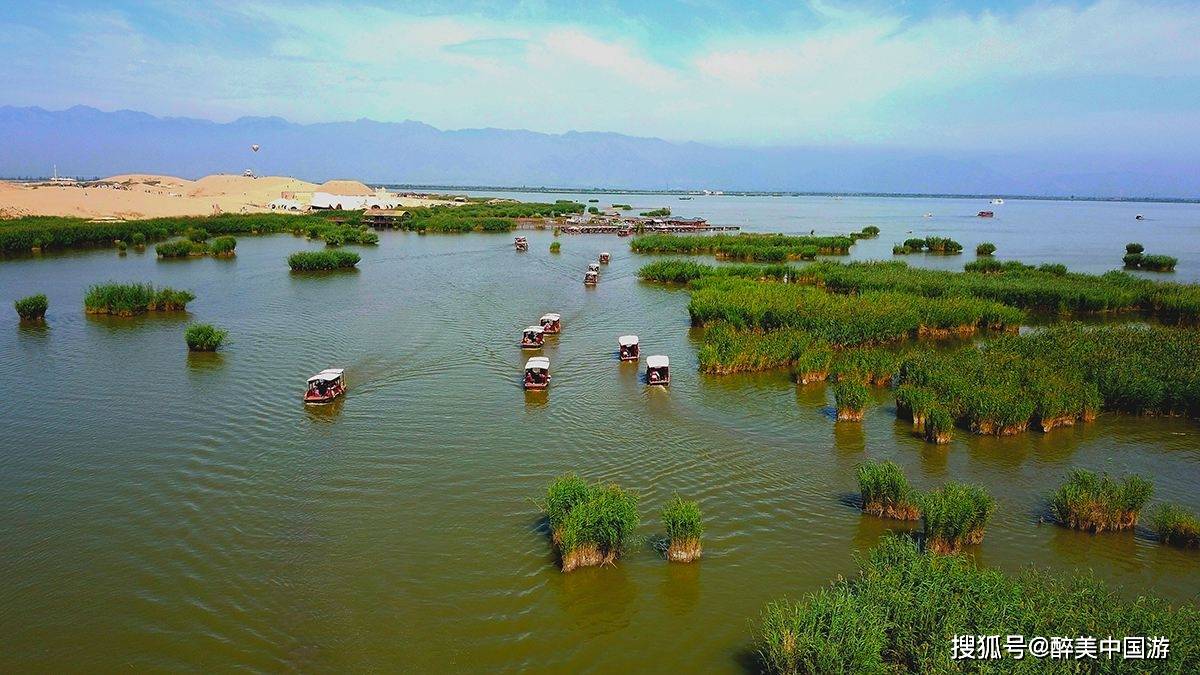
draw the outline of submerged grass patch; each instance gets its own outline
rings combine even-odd
[[[1200,518],[1183,507],[1176,504],[1162,504],[1151,514],[1151,525],[1163,543],[1185,548],[1195,548],[1200,547]]]
[[[90,314],[107,314],[121,316],[129,316],[152,311],[180,311],[185,309],[187,303],[196,298],[191,292],[177,290],[165,287],[157,288],[147,283],[107,283],[90,286],[84,298],[85,311]]]
[[[48,307],[48,300],[46,295],[42,294],[35,294],[19,299],[14,302],[14,307],[21,320],[26,321],[43,320]]]
[[[328,249],[317,251],[302,251],[291,254],[288,258],[288,264],[293,271],[324,271],[353,268],[360,261],[360,256],[353,252],[334,249]]]
[[[1083,469],[1078,469],[1071,472],[1066,482],[1060,486],[1051,499],[1051,509],[1059,523],[1067,527],[1099,533],[1108,530],[1128,529],[1136,525],[1141,510],[1153,494],[1153,487],[1150,481],[1138,475],[1131,475],[1120,481],[1115,480],[1106,474],[1099,474]]]
[[[994,499],[980,486],[948,483],[938,489],[922,495],[919,502],[921,510],[926,549],[935,553],[954,553],[969,545],[978,544],[983,540],[985,528],[995,509]]]
[[[838,580],[796,601],[780,600],[767,604],[754,628],[754,648],[762,670],[775,674],[944,672],[982,671],[1139,673],[1149,669],[1177,673],[1200,671],[1200,611],[1190,605],[1175,607],[1153,596],[1130,599],[1091,576],[1061,576],[1031,569],[1011,576],[999,570],[979,567],[968,555],[931,555],[922,553],[910,538],[889,534],[860,561],[860,574]],[[1126,659],[1067,661],[1026,657],[1018,662],[1002,652],[1003,661],[956,661],[951,658],[951,635],[997,635],[1037,636],[1163,636],[1171,641],[1166,661]]]
[[[543,507],[551,527],[551,537],[560,555],[562,571],[569,572],[579,567],[605,564],[615,561],[627,548],[640,521],[637,509],[637,496],[614,485],[590,484],[575,474],[567,474],[554,480],[547,489],[546,501]]]
[[[869,462],[859,465],[856,472],[860,490],[863,512],[880,517],[901,520],[914,521],[920,519],[919,496],[911,486],[898,465],[889,461]]]
[[[694,501],[684,500],[677,495],[662,509],[661,516],[668,540],[667,559],[676,562],[692,562],[702,555],[701,540],[703,529],[699,504]]]
[[[185,330],[184,337],[190,351],[205,352],[212,352],[219,349],[227,336],[227,331],[218,329],[210,324],[190,324]]]

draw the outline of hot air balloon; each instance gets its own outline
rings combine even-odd
[[[253,152],[258,152],[260,148],[260,144],[253,144],[250,146]]]

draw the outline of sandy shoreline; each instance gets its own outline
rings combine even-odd
[[[269,176],[253,178],[233,175],[211,175],[194,181],[171,176],[143,174],[125,174],[87,183],[26,183],[0,180],[0,219],[37,215],[127,219],[229,213],[256,213],[269,211],[268,203],[285,195],[306,203],[313,193],[321,191],[345,195],[375,195],[375,190],[357,181],[339,180],[317,184],[290,177]],[[418,197],[403,197],[400,201],[403,206],[425,206],[448,202]]]

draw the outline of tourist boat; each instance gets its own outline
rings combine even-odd
[[[686,197],[679,197],[679,200],[688,201],[688,200],[692,200],[692,197],[688,196]]]
[[[549,382],[551,377],[549,368],[550,364],[549,359],[545,357],[533,357],[527,360],[524,371],[523,385],[526,390],[543,390],[548,388]]]
[[[1145,219],[1144,215],[1140,213],[1135,215],[1135,220],[1143,220]]]
[[[336,368],[330,368],[322,371],[308,379],[305,393],[303,398],[306,404],[323,404],[330,403],[345,393],[346,389],[344,374],[344,369]]]
[[[626,225],[620,227],[617,233],[619,237],[627,237],[632,235],[633,231],[631,227]]]
[[[599,275],[598,273],[590,269],[585,273],[584,282],[585,285],[595,285],[598,283]]]
[[[526,237],[522,236],[515,237],[514,244],[515,250],[520,251],[528,251],[528,242]]]
[[[604,264],[610,264],[611,254],[608,252],[601,252],[598,257],[599,263]]]
[[[925,218],[932,218],[934,214],[931,212],[927,212],[922,216]]]
[[[981,218],[989,218],[994,217],[994,212],[989,210],[983,211],[978,212],[977,216]]]
[[[521,348],[526,349],[536,349],[541,348],[544,344],[544,331],[542,326],[529,326],[523,332],[521,343]]]
[[[619,350],[619,357],[621,361],[634,361],[638,360],[640,354],[639,339],[637,335],[623,335],[618,338]]]
[[[545,313],[540,319],[540,324],[545,334],[557,334],[561,332],[561,316],[557,313]]]
[[[995,198],[990,201],[990,204],[995,205],[1000,205],[1004,204],[1004,200],[1001,198]]]
[[[594,272],[598,274],[600,271],[600,266],[598,262],[590,262],[587,268],[589,272]]]
[[[654,355],[648,357],[646,361],[647,367],[646,375],[647,383],[651,385],[669,385],[670,380],[669,367],[669,358],[664,355]]]

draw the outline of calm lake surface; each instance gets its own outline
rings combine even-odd
[[[712,378],[698,374],[685,290],[640,283],[635,270],[652,258],[630,254],[626,240],[603,236],[562,237],[562,254],[549,255],[550,232],[529,232],[530,252],[517,254],[508,235],[425,236],[382,231],[380,247],[363,249],[358,272],[319,276],[289,274],[284,258],[292,251],[318,246],[289,235],[240,238],[236,259],[163,262],[148,254],[95,251],[0,261],[0,364],[8,384],[0,456],[0,671],[222,670],[581,671],[743,671],[753,620],[768,600],[806,593],[856,569],[853,557],[895,524],[864,516],[845,501],[856,489],[853,468],[867,458],[896,460],[920,489],[955,480],[982,483],[999,501],[996,516],[976,554],[983,564],[1016,571],[1031,563],[1065,573],[1089,569],[1133,595],[1150,591],[1180,602],[1198,600],[1200,555],[1158,545],[1145,530],[1094,536],[1039,523],[1048,495],[1073,467],[1153,477],[1156,496],[1200,511],[1200,428],[1195,421],[1102,415],[1095,424],[1009,438],[983,438],[959,431],[950,447],[932,447],[910,436],[884,390],[862,424],[833,423],[825,386],[797,387],[782,373]],[[1200,205],[1008,201],[990,222],[971,217],[984,200],[697,197],[691,201],[632,195],[612,199],[762,230],[840,232],[876,223],[884,234],[855,246],[852,258],[886,257],[907,232],[949,234],[968,246],[993,240],[1001,258],[1065,262],[1075,270],[1101,271],[1118,267],[1126,240],[1181,259],[1173,280],[1200,278]],[[702,562],[669,566],[647,543],[612,567],[559,574],[535,503],[551,478],[570,469],[641,493],[644,537],[661,534],[657,511],[674,492],[699,500],[707,521]],[[85,316],[81,299],[88,284],[108,280],[146,280],[196,292],[187,314],[112,319]],[[548,310],[563,313],[564,332],[546,343],[554,378],[548,394],[525,394],[520,387],[520,330]],[[644,355],[669,354],[674,374],[669,390],[646,388],[639,368],[616,361],[616,336],[639,333]],[[328,366],[345,366],[351,392],[338,406],[307,410],[300,402],[305,377]],[[231,333],[219,355],[188,355],[181,333],[188,321],[212,321]],[[35,291],[51,298],[46,326],[19,326],[10,302]],[[603,249],[614,253],[596,289],[583,288],[581,271]],[[916,257],[909,262],[957,268],[975,256]],[[543,201],[572,195],[519,195]]]

